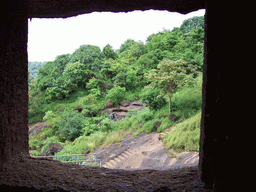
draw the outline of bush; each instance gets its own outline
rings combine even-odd
[[[198,112],[197,111],[201,109],[202,101],[202,80],[200,75],[196,80],[196,83],[192,86],[188,86],[177,92],[173,95],[172,100],[171,107],[171,111],[176,111],[181,110],[184,116],[189,117],[194,114]]]
[[[150,89],[147,89],[140,94],[141,102],[143,103],[148,102],[148,104],[151,109],[155,109],[155,110],[160,108],[166,104],[167,103],[164,97],[164,95],[160,94],[160,93],[158,89],[154,89],[148,88]]]
[[[47,120],[51,119],[55,117],[54,113],[52,111],[48,111],[45,113],[45,117],[44,115],[43,120]]]
[[[90,150],[88,151],[92,152],[98,148],[104,141],[106,137],[106,134],[101,132],[96,132],[88,136],[82,135],[76,139],[71,143],[67,143],[62,151],[59,152],[55,155],[63,155],[78,154],[82,154],[86,151],[84,150]]]
[[[91,94],[87,95],[88,96],[82,98],[79,103],[81,104],[79,105],[82,105],[83,110],[81,111],[82,115],[87,116],[96,116],[96,114],[97,114],[99,110],[103,109],[105,107],[102,102],[99,102],[99,100],[97,96],[93,94]]]
[[[99,130],[99,125],[95,124],[86,123],[84,128],[83,129],[83,134],[86,136],[88,136],[93,133]]]
[[[68,111],[64,113],[61,115],[61,119],[59,123],[59,137],[63,140],[70,139],[68,140],[73,140],[81,135],[82,131],[82,130],[84,127],[84,118],[82,114],[81,115],[78,111],[72,110],[74,111]]]
[[[151,120],[154,116],[153,110],[152,112],[149,108],[144,108],[144,109],[137,112],[138,121],[141,122],[145,123],[146,121]]]
[[[116,105],[118,105],[120,101],[124,99],[125,98],[125,94],[126,90],[124,87],[122,88],[119,86],[114,86],[113,88],[109,90],[106,96],[106,100],[110,100]]]

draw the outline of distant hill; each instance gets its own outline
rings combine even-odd
[[[29,72],[31,77],[35,78],[37,73],[39,72],[37,71],[45,65],[46,61],[40,62],[35,61],[33,62],[28,62],[28,70]]]

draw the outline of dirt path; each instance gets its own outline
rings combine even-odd
[[[115,144],[110,147],[106,149],[99,148],[99,149],[95,151],[95,158],[102,160],[103,167],[113,169],[124,169],[128,170],[141,169],[152,169],[165,170],[171,168],[178,168],[186,166],[194,166],[198,165],[199,157],[198,152],[184,152],[179,154],[179,158],[170,158],[168,153],[165,149],[162,140],[159,140],[159,133],[152,133],[150,134],[142,134],[134,138],[131,134],[126,136],[122,142]]]

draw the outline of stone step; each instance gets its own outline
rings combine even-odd
[[[125,159],[131,155],[133,154],[130,152],[130,150],[127,151],[125,151],[118,156],[113,159],[110,160],[103,165],[103,167],[111,169],[115,167],[116,164],[121,162]]]

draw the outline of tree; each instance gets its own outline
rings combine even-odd
[[[181,59],[176,61],[167,60],[163,60],[157,67],[157,69],[153,69],[148,72],[150,73],[146,73],[145,76],[150,83],[147,87],[148,88],[158,88],[160,89],[162,93],[169,97],[169,112],[170,114],[171,101],[171,97],[174,92],[180,87],[192,81],[193,81],[193,74],[189,74],[186,69],[187,65],[188,64]]]
[[[69,63],[66,67],[65,71],[63,72],[63,76],[67,79],[71,81],[71,82],[75,84],[79,87],[85,88],[85,84],[90,78],[89,74],[89,70],[85,68],[87,67],[86,66],[78,61],[74,63]]]
[[[118,51],[119,54],[127,50],[129,50],[129,48],[133,45],[137,43],[135,41],[131,39],[127,39],[120,47],[120,49]]]
[[[90,75],[91,75],[95,72],[99,71],[101,67],[103,56],[99,47],[98,46],[88,45],[82,45],[71,55],[70,60],[71,63],[79,62],[85,65],[85,70],[86,68],[89,72],[90,70]]]
[[[43,96],[37,85],[36,81],[34,81],[33,77],[30,76],[30,74],[29,72],[28,79],[28,86],[29,90],[28,88],[29,102],[29,113],[35,113],[35,112],[43,101],[42,100],[42,96]]]
[[[181,24],[180,28],[183,33],[187,33],[194,28],[196,28],[200,27],[204,29],[204,16],[196,16],[194,17],[193,17],[183,21],[182,26]]]
[[[103,49],[102,54],[103,52],[103,54],[106,59],[111,59],[109,58],[116,59],[118,56],[116,52],[115,52],[109,44],[107,44]]]

